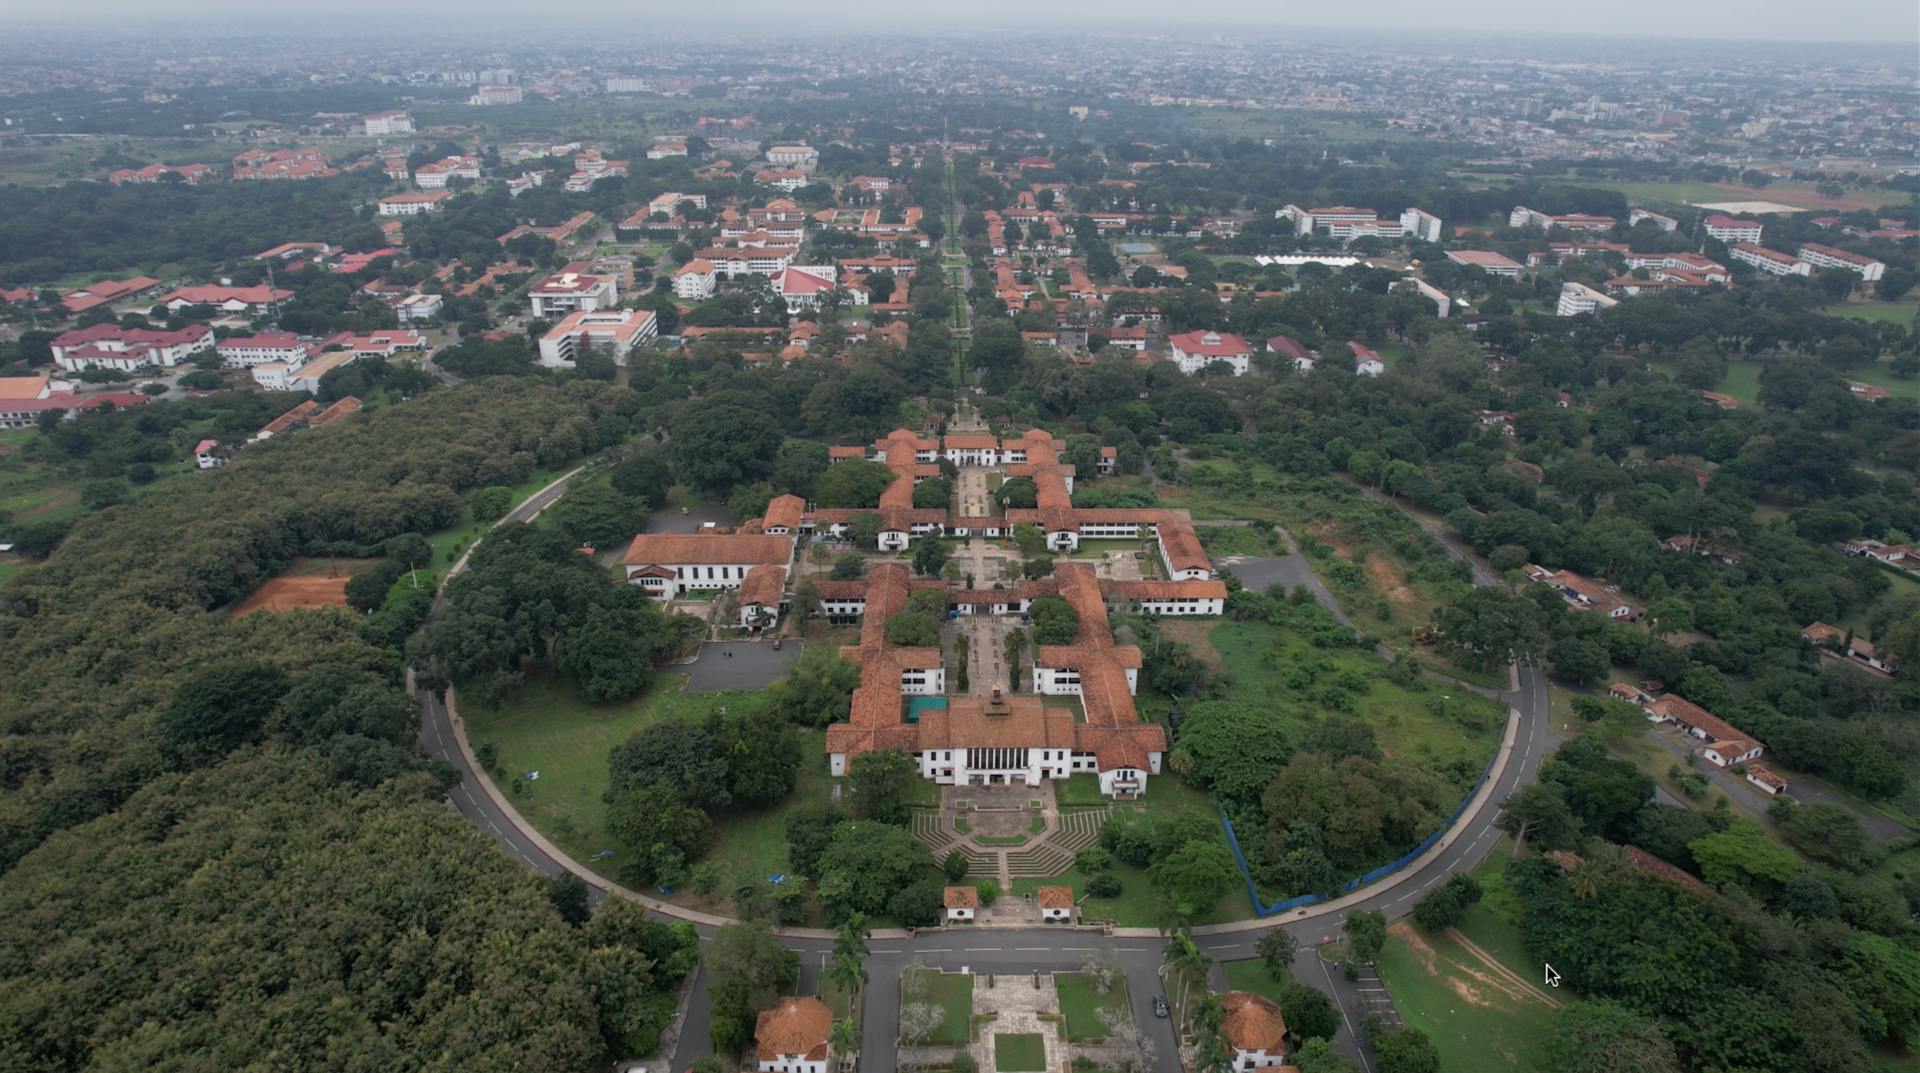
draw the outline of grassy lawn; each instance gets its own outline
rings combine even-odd
[[[1396,925],[1377,967],[1407,1026],[1424,1030],[1433,1041],[1445,1068],[1530,1071],[1541,1068],[1542,1050],[1552,1029],[1554,1011],[1521,983],[1538,984],[1542,966],[1526,952],[1519,938],[1517,904],[1502,874],[1511,844],[1505,838],[1474,873],[1485,891],[1482,901],[1466,912],[1458,931],[1493,960],[1491,964],[1452,937],[1425,934],[1406,922]],[[1555,995],[1560,1001],[1571,1001],[1575,995]]]
[[[1111,800],[1100,792],[1097,775],[1089,773],[1073,774],[1065,780],[1055,780],[1053,784],[1057,805],[1062,806],[1106,806]],[[1158,790],[1157,782],[1152,788]]]
[[[1044,1044],[1039,1034],[996,1034],[994,1038],[995,1066],[1002,1073],[1045,1073]]]
[[[1088,897],[1080,902],[1082,921],[1109,920],[1122,927],[1156,927],[1160,922],[1158,896],[1152,886],[1146,869],[1116,862],[1110,873],[1123,884],[1121,894],[1111,898]],[[1196,924],[1221,923],[1252,918],[1254,913],[1244,883],[1236,883],[1227,896],[1209,913],[1196,920]],[[1015,878],[1011,894],[1016,895],[1032,894],[1041,886],[1064,885],[1074,890],[1077,896],[1085,892],[1086,877],[1076,869],[1071,868],[1059,875],[1042,879]]]
[[[609,750],[642,728],[666,720],[699,720],[723,709],[739,715],[766,701],[759,692],[682,693],[683,676],[668,674],[638,699],[606,705],[589,705],[578,699],[570,685],[551,675],[530,677],[516,697],[496,712],[474,707],[462,710],[475,748],[492,744],[507,775],[504,788],[522,814],[567,853],[611,878],[617,878],[619,846],[606,829],[604,801]],[[822,729],[801,733],[802,764],[793,794],[778,807],[717,817],[706,859],[718,865],[724,888],[741,875],[765,877],[788,870],[785,825],[788,812],[803,804],[829,800],[832,780],[826,769]],[[674,900],[700,904],[684,890]],[[540,778],[529,783],[524,776],[538,770]],[[604,850],[616,851],[611,860],[600,856]]]
[[[1073,559],[1100,560],[1105,558],[1111,553],[1129,554],[1146,550],[1151,556],[1152,548],[1151,543],[1130,539],[1083,539],[1069,556]]]
[[[1417,949],[1399,935],[1391,937],[1376,966],[1406,1025],[1426,1032],[1439,1053],[1443,1068],[1528,1071],[1540,1069],[1544,1048],[1552,1029],[1553,1011],[1534,1000],[1524,999],[1482,983],[1479,961],[1448,937],[1419,937]]]
[[[823,977],[820,983],[820,999],[831,1011],[836,1021],[845,1019],[853,1009],[853,998],[852,994],[838,987],[829,979]]]
[[[1127,987],[1124,978],[1117,975],[1113,986],[1104,996],[1095,992],[1089,977],[1081,973],[1057,973],[1054,977],[1060,1007],[1069,1041],[1078,1042],[1106,1038],[1109,1027],[1100,1019],[1099,1010],[1114,1009],[1126,1015],[1129,1008]]]
[[[924,1001],[936,1004],[943,1012],[943,1021],[928,1037],[926,1044],[940,1046],[964,1046],[969,1042],[972,1011],[973,975],[969,974],[955,974],[924,971],[910,974],[903,984],[902,1003]],[[924,994],[917,996],[910,994],[916,985],[924,985]]]
[[[1920,315],[1920,303],[1910,297],[1899,301],[1865,301],[1845,303],[1822,307],[1819,311],[1828,315],[1899,324],[1903,326],[1910,324],[1916,315]]]
[[[1232,990],[1258,994],[1278,1002],[1289,981],[1275,979],[1267,970],[1263,961],[1258,958],[1221,963],[1228,987]]]
[[[1379,964],[1381,975],[1408,1026],[1422,1028],[1432,1037],[1447,1067],[1536,1069],[1554,1012],[1528,990],[1516,987],[1501,974],[1502,969],[1532,984],[1541,968],[1522,946],[1517,925],[1518,908],[1503,876],[1509,844],[1505,839],[1473,874],[1482,884],[1485,897],[1464,916],[1458,931],[1493,960],[1491,965],[1451,937],[1426,935],[1407,925],[1397,927]]]
[[[1727,366],[1727,373],[1715,389],[1736,398],[1743,409],[1759,409],[1758,395],[1761,373],[1767,363],[1754,361],[1730,361]],[[1845,378],[1886,388],[1897,396],[1920,397],[1920,383],[1895,377],[1886,363],[1871,363],[1848,370],[1842,374]],[[1874,306],[1891,306],[1893,303],[1868,303],[1860,306],[1830,307],[1824,311],[1840,315],[1855,315],[1854,311]],[[1649,360],[1649,367],[1670,377],[1675,373],[1674,363],[1666,360]],[[1908,311],[1909,318],[1920,306],[1904,303],[1899,307]],[[1886,319],[1904,323],[1904,319],[1891,317],[1871,319]]]
[[[1520,908],[1503,871],[1511,856],[1513,844],[1510,838],[1502,836],[1493,850],[1472,874],[1482,887],[1483,899],[1465,912],[1459,926],[1461,932],[1511,970],[1530,978],[1542,969],[1526,951],[1519,931]]]
[[[1390,756],[1417,758],[1437,771],[1467,773],[1462,789],[1476,779],[1497,746],[1506,713],[1495,701],[1436,683],[1425,683],[1424,689],[1403,687],[1381,677],[1385,662],[1373,652],[1355,648],[1325,649],[1310,647],[1304,636],[1266,623],[1222,621],[1209,631],[1209,639],[1233,676],[1229,699],[1280,706],[1298,718],[1328,711],[1314,697],[1341,679],[1356,676],[1367,685],[1353,713],[1373,727],[1381,749]],[[1290,683],[1290,677],[1301,666],[1314,670],[1312,682],[1303,687]]]

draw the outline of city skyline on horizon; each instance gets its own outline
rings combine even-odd
[[[1680,10],[1648,0],[1620,0],[1605,26],[1569,26],[1555,11],[1515,0],[1477,0],[1469,10],[1442,9],[1408,0],[1383,0],[1328,20],[1325,9],[1289,5],[1280,10],[1249,0],[1211,0],[1197,9],[1190,4],[1177,13],[1198,39],[1228,28],[1428,34],[1534,35],[1562,40],[1647,39],[1877,45],[1920,44],[1920,8],[1887,0],[1856,0],[1837,11],[1813,9],[1783,0],[1709,0]],[[717,0],[691,16],[676,16],[675,30],[765,29],[773,26],[896,33],[934,27],[991,30],[1104,20],[1118,27],[1176,29],[1166,21],[1176,14],[1146,0],[1115,0],[1098,4],[1070,1],[1037,17],[1024,5],[1002,0],[980,0],[961,12],[931,5],[917,11],[869,0],[852,0],[835,15],[798,18],[770,0]],[[289,29],[314,22],[377,12],[384,17],[431,19],[452,12],[448,6],[418,6],[401,13],[373,0],[337,0],[324,12],[263,11],[256,5],[229,0],[164,3],[105,0],[88,6],[85,24],[70,13],[23,0],[0,0],[0,19],[53,30],[82,25],[97,29],[102,16],[144,26],[157,20],[185,28],[182,19],[214,20],[223,31],[239,33]],[[522,5],[499,0],[460,4],[458,33],[473,33],[478,21],[518,30],[539,17]],[[641,12],[607,12],[607,22],[615,25],[645,18]]]

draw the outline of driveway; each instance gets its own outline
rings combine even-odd
[[[689,692],[762,689],[783,677],[791,663],[798,659],[803,649],[803,641],[787,640],[778,651],[774,649],[771,641],[757,641],[704,642],[693,662],[678,665],[690,674],[685,690]]]

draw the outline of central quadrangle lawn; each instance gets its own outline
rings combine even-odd
[[[1044,1042],[1039,1034],[996,1034],[994,1038],[995,1066],[1002,1073],[1045,1073],[1044,1051]]]
[[[1060,1010],[1064,1020],[1069,1041],[1078,1042],[1105,1038],[1109,1033],[1108,1025],[1100,1017],[1101,1009],[1115,1009],[1130,1018],[1127,986],[1124,977],[1116,973],[1113,983],[1106,994],[1099,994],[1094,990],[1091,978],[1082,973],[1059,973],[1054,976]]]
[[[634,700],[594,706],[580,700],[570,684],[553,675],[530,676],[517,695],[495,712],[475,707],[462,709],[473,746],[493,745],[506,775],[502,789],[521,814],[570,855],[610,878],[618,878],[619,845],[606,830],[603,796],[608,784],[608,755],[612,748],[643,728],[666,720],[701,720],[714,713],[742,714],[766,703],[765,694],[756,692],[683,693],[684,674],[663,674],[647,692]],[[707,859],[718,864],[724,887],[742,875],[770,876],[788,871],[785,818],[798,805],[830,800],[832,780],[826,769],[823,730],[801,733],[802,764],[793,794],[775,808],[717,815]],[[674,901],[698,902],[677,891]],[[530,781],[525,776],[536,770],[540,778]],[[614,850],[614,858],[602,858],[604,850]]]
[[[965,1046],[970,1040],[972,1011],[973,975],[963,973],[946,973],[924,970],[907,974],[903,980],[902,1003],[930,1002],[942,1009],[943,1019],[926,1040],[927,1045],[946,1046]],[[916,984],[925,986],[923,993],[917,996],[912,993]]]

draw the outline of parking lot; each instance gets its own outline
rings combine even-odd
[[[788,639],[776,651],[771,640],[716,642],[703,642],[694,661],[681,666],[690,674],[686,690],[692,692],[762,689],[783,677],[789,665],[801,655],[804,642]]]

